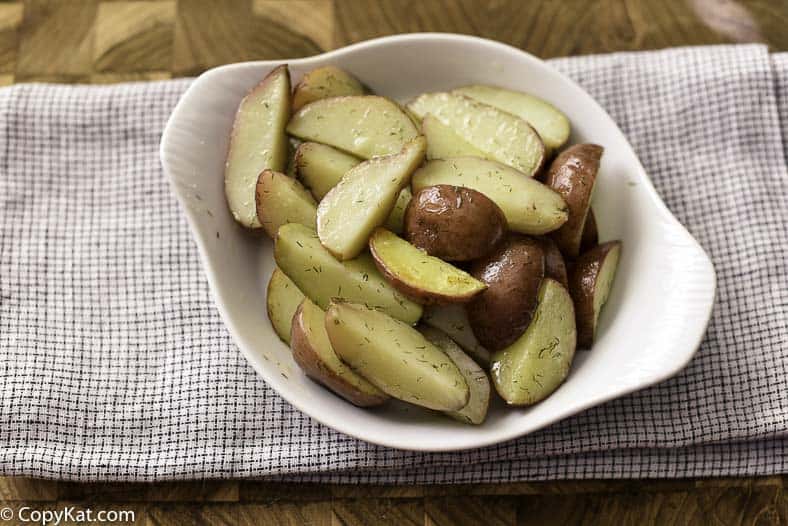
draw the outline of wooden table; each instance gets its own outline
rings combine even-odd
[[[439,31],[475,34],[500,40],[545,58],[567,55],[732,42],[765,42],[775,50],[788,50],[788,3],[784,1],[680,0],[621,1],[429,0],[188,0],[134,1],[67,0],[53,1],[27,0],[0,3],[0,85],[29,81],[80,82],[101,83],[195,75],[212,66],[245,60],[301,57],[376,36],[415,31]],[[788,500],[783,495],[784,477],[771,478],[652,481],[601,481],[429,487],[371,487],[277,484],[245,481],[144,484],[77,484],[17,478],[0,478],[0,507],[54,509],[73,504],[98,510],[135,510],[137,523],[166,524],[218,523],[235,524],[442,524],[528,525],[533,524],[779,524],[788,522]]]

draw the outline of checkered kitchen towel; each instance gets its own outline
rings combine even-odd
[[[259,378],[233,345],[215,309],[187,227],[157,159],[160,131],[188,80],[103,87],[24,85],[0,90],[0,473],[75,479],[145,480],[208,477],[282,477],[291,479],[378,482],[476,482],[542,478],[647,477],[788,473],[788,230],[788,178],[784,138],[788,131],[788,56],[771,55],[761,46],[721,46],[561,59],[552,63],[582,84],[622,126],[664,200],[712,256],[719,278],[717,303],[707,335],[696,358],[680,375],[662,384],[596,408],[524,438],[480,450],[435,454],[396,451],[363,443],[326,428],[289,406]]]

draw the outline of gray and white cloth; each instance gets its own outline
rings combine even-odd
[[[186,223],[164,177],[158,157],[159,137],[169,114],[190,80],[93,87],[24,84],[0,90],[0,473],[80,480],[144,480],[201,478],[262,477],[345,482],[441,483],[576,478],[675,477],[788,473],[788,173],[786,169],[788,122],[788,55],[770,55],[765,47],[751,45],[691,48],[558,59],[551,64],[576,80],[603,105],[627,135],[666,204],[712,256],[718,275],[718,296],[708,332],[696,358],[676,378],[588,411],[521,439],[473,451],[433,454],[393,450],[364,443],[327,428],[291,407],[260,379],[233,344],[215,309]]]

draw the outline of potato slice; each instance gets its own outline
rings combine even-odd
[[[485,368],[489,368],[490,356],[490,351],[481,345],[474,335],[464,306],[460,304],[449,304],[432,306],[425,308],[422,320],[425,324],[445,332],[454,341],[478,363]]]
[[[578,347],[587,349],[591,347],[595,339],[598,320],[601,310],[608,298],[616,272],[621,250],[621,241],[612,241],[598,245],[589,251],[581,255],[575,263],[569,283],[572,297],[574,301],[578,336]]]
[[[394,207],[388,217],[384,225],[387,229],[399,234],[404,232],[405,214],[412,197],[412,193],[409,186],[405,186],[400,192],[395,203]]]
[[[287,223],[299,223],[314,229],[316,222],[317,204],[310,193],[296,180],[281,173],[265,170],[260,174],[256,187],[255,197],[257,213],[259,221],[265,231],[271,238],[275,237],[280,226]]]
[[[325,327],[325,312],[308,299],[304,299],[297,309],[292,320],[291,348],[294,359],[307,376],[320,383],[352,403],[363,407],[380,405],[385,402],[389,397],[356,373],[340,360],[331,346]]]
[[[259,230],[262,226],[258,220],[255,203],[255,186],[261,172],[267,169],[280,172],[286,168],[288,142],[284,130],[290,113],[290,82],[287,66],[280,66],[271,71],[240,103],[231,134],[229,149],[225,167],[225,191],[230,211],[237,222],[247,228]]]
[[[488,157],[480,150],[466,141],[450,128],[444,125],[436,118],[431,114],[427,113],[421,121],[421,126],[422,134],[427,138],[427,151],[426,155],[427,159],[442,159],[465,156],[474,156],[482,158]]]
[[[449,411],[444,414],[462,422],[477,425],[482,424],[486,418],[489,406],[490,392],[490,384],[486,372],[470,357],[445,333],[432,327],[423,327],[419,330],[429,341],[441,349],[454,363],[458,367],[464,378],[469,389],[469,400],[465,407],[457,411]]]
[[[422,314],[422,306],[404,297],[389,284],[378,271],[372,258],[368,253],[353,260],[342,262],[336,260],[320,243],[314,230],[296,223],[290,223],[281,227],[277,235],[274,251],[274,256],[278,265],[305,294],[309,298],[321,308],[327,308],[332,298],[338,298],[365,304],[385,312],[396,318],[411,324],[416,323]]]
[[[295,154],[295,161],[298,177],[311,192],[315,199],[319,201],[341,180],[342,176],[356,166],[361,163],[360,159],[323,144],[312,142],[304,142],[298,148]]]
[[[341,69],[334,66],[325,66],[308,71],[296,86],[293,93],[292,102],[292,108],[295,112],[305,105],[313,101],[332,97],[356,95],[364,95],[364,86],[353,76]]]
[[[542,99],[526,93],[485,85],[472,85],[453,90],[453,93],[467,96],[485,104],[492,106],[521,118],[527,122],[537,131],[547,148],[552,149],[560,148],[568,139],[570,132],[570,123],[567,117],[551,104]]]
[[[568,220],[568,209],[566,204],[558,193],[534,179],[526,177],[516,170],[496,162],[472,157],[461,157],[450,159],[429,161],[412,176],[411,189],[415,193],[426,187],[442,184],[467,187],[479,191],[498,205],[504,213],[510,229],[521,233],[537,235],[544,234],[558,228]]]
[[[590,206],[591,199],[603,151],[603,147],[593,144],[579,144],[571,146],[560,153],[552,162],[545,179],[545,184],[553,189],[562,196],[568,207],[569,213],[568,220],[551,235],[561,251],[569,258],[574,258],[578,256],[582,239],[583,231]]]
[[[486,285],[466,272],[438,258],[431,256],[384,228],[377,228],[369,239],[370,251],[378,268],[387,280],[399,291],[418,302],[426,304],[463,303],[469,301],[486,289]]]
[[[563,286],[568,289],[568,274],[564,258],[554,241],[547,237],[542,237],[537,240],[541,243],[544,254],[545,264],[545,277],[551,278],[556,280]]]
[[[287,132],[302,139],[330,145],[364,159],[397,153],[410,141],[418,135],[418,130],[411,120],[395,102],[379,96],[347,96],[318,100],[306,105],[294,114],[287,126]]]
[[[492,358],[491,375],[495,387],[500,396],[510,405],[530,405],[542,400],[555,391],[568,375],[574,357],[576,346],[576,332],[574,311],[571,296],[557,281],[547,278],[543,282],[540,288],[537,309],[532,321],[525,333],[510,346],[495,353]]]
[[[580,252],[583,253],[593,248],[599,244],[597,223],[593,210],[590,206],[582,234],[580,245]]]
[[[464,140],[483,152],[485,156],[512,167],[528,176],[532,176],[539,171],[545,159],[545,147],[537,132],[525,121],[520,118],[464,96],[447,93],[428,93],[418,97],[406,106],[419,117],[423,119],[427,113],[431,114],[445,126],[449,127]]]
[[[404,401],[439,411],[456,411],[466,406],[470,395],[468,386],[460,370],[442,350],[430,342],[415,329],[381,312],[358,304],[346,303],[332,303],[326,313],[326,328],[331,343],[338,356],[354,370],[385,393]]]
[[[321,243],[336,257],[341,260],[351,259],[359,255],[366,247],[369,236],[376,227],[384,223],[394,208],[400,192],[409,182],[413,172],[423,160],[426,149],[426,142],[422,135],[406,144],[399,153],[369,160],[360,164],[345,174],[337,185],[329,191],[318,206],[317,217],[317,230]]]
[[[299,305],[303,300],[305,296],[295,284],[279,268],[275,268],[268,283],[267,292],[267,313],[274,330],[281,340],[290,345],[291,323],[294,315]]]

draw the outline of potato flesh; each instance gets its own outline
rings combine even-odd
[[[512,167],[528,176],[533,176],[541,167],[545,157],[545,148],[538,134],[526,121],[507,113],[464,96],[447,93],[428,93],[418,97],[408,104],[408,108],[420,118],[424,118],[427,114],[431,114],[445,126],[450,128],[461,138],[483,152],[485,156]]]
[[[312,142],[305,142],[299,146],[296,156],[296,163],[298,176],[309,189],[316,200],[320,201],[341,180],[342,176],[356,166],[361,163],[360,159],[340,151],[330,146]]]
[[[383,313],[357,304],[341,303],[332,303],[326,313],[326,327],[332,346],[341,359],[355,371],[384,392],[401,400],[439,411],[456,411],[466,406],[470,397],[469,389],[461,372],[446,354],[415,329]]]
[[[341,262],[337,260],[321,245],[314,230],[295,223],[291,223],[281,227],[277,235],[274,254],[277,263],[283,272],[315,303],[321,308],[327,308],[333,297],[361,303],[381,310],[394,317],[410,324],[416,323],[422,314],[422,306],[404,297],[386,282],[377,269],[370,255],[366,254],[352,260]]]
[[[493,354],[491,366],[491,376],[496,390],[507,403],[513,405],[529,405],[541,401],[557,389],[569,373],[576,347],[576,333],[574,309],[571,297],[564,287],[554,280],[548,278],[544,280],[540,288],[538,304],[533,320],[523,335],[510,346]]]
[[[373,230],[384,223],[394,208],[401,190],[409,183],[412,173],[423,160],[427,142],[420,136],[404,146],[400,153],[368,160],[347,172],[340,181],[323,199],[318,206],[317,219],[317,230],[321,243],[336,257],[341,260],[351,259],[357,256],[366,248],[369,237]]]
[[[319,381],[339,394],[344,397],[342,388],[334,389],[337,382],[347,383],[350,388],[370,397],[385,399],[387,395],[355,372],[340,360],[330,343],[325,326],[325,312],[306,297],[301,305],[301,326],[304,331],[307,342],[311,350],[320,363],[317,367],[326,369],[334,377],[334,381],[325,381],[316,374],[306,371],[309,376]]]
[[[279,268],[275,268],[271,276],[267,289],[267,313],[275,332],[279,337],[283,341],[289,345],[291,332],[291,324],[293,316],[296,310],[305,297],[299,288]]]
[[[462,422],[477,425],[482,424],[486,418],[489,406],[490,390],[489,380],[484,370],[455,343],[448,335],[437,329],[430,327],[422,327],[421,332],[429,341],[441,349],[454,363],[459,369],[464,378],[469,389],[469,400],[465,407],[459,410],[446,412],[447,415]]]
[[[375,96],[348,96],[317,100],[303,107],[293,116],[287,126],[287,132],[303,140],[317,142],[329,145],[364,159],[368,159],[379,156],[395,154],[418,135],[418,131],[411,120],[397,104],[386,98]]]
[[[280,172],[286,168],[288,142],[284,130],[290,113],[290,85],[288,69],[284,66],[276,69],[242,100],[235,118],[227,160],[225,166],[225,191],[230,211],[237,222],[248,228],[255,229],[262,228],[257,216],[255,202],[255,187],[260,173],[266,169]]]
[[[355,95],[364,95],[364,88],[360,82],[342,69],[332,66],[325,66],[307,72],[295,88],[293,95],[293,110],[296,111],[305,105],[316,100],[333,97]]]
[[[467,187],[479,191],[497,204],[505,214],[510,229],[524,234],[541,235],[559,228],[568,219],[568,208],[560,195],[545,185],[509,167],[493,161],[470,157],[461,157],[450,159],[429,161],[413,174],[411,186],[414,193],[428,186],[443,184]]]
[[[438,258],[429,255],[386,229],[378,228],[371,237],[369,242],[371,251],[378,264],[384,269],[384,275],[392,276],[409,288],[427,296],[447,302],[462,302],[467,301],[484,290],[487,286],[466,272]]]
[[[317,205],[312,196],[298,181],[281,173],[266,170],[260,176],[256,189],[256,203],[258,218],[263,228],[270,237],[274,238],[278,230],[283,224],[296,223],[315,228],[316,223]]]
[[[490,359],[490,351],[481,345],[474,335],[464,306],[456,304],[430,306],[424,310],[422,322],[445,333],[471,356],[474,360],[485,368],[489,367]]]
[[[466,141],[450,128],[444,125],[435,117],[431,114],[426,114],[422,120],[421,127],[423,133],[427,140],[427,151],[426,155],[427,159],[442,159],[465,156],[473,156],[483,158],[487,158],[486,154]]]
[[[535,129],[542,139],[546,147],[554,150],[561,147],[568,139],[570,132],[570,124],[568,118],[551,104],[542,99],[526,93],[485,85],[473,85],[453,90],[453,93],[467,96],[482,103],[492,106],[521,118],[527,122]]]
[[[608,252],[604,259],[599,271],[594,288],[593,299],[593,305],[594,319],[593,326],[595,335],[599,316],[604,305],[607,301],[615,276],[620,255],[620,243],[613,246]]]
[[[395,204],[384,225],[387,229],[398,234],[402,233],[404,230],[404,221],[406,209],[412,198],[412,193],[409,186],[405,186],[399,193]]]

